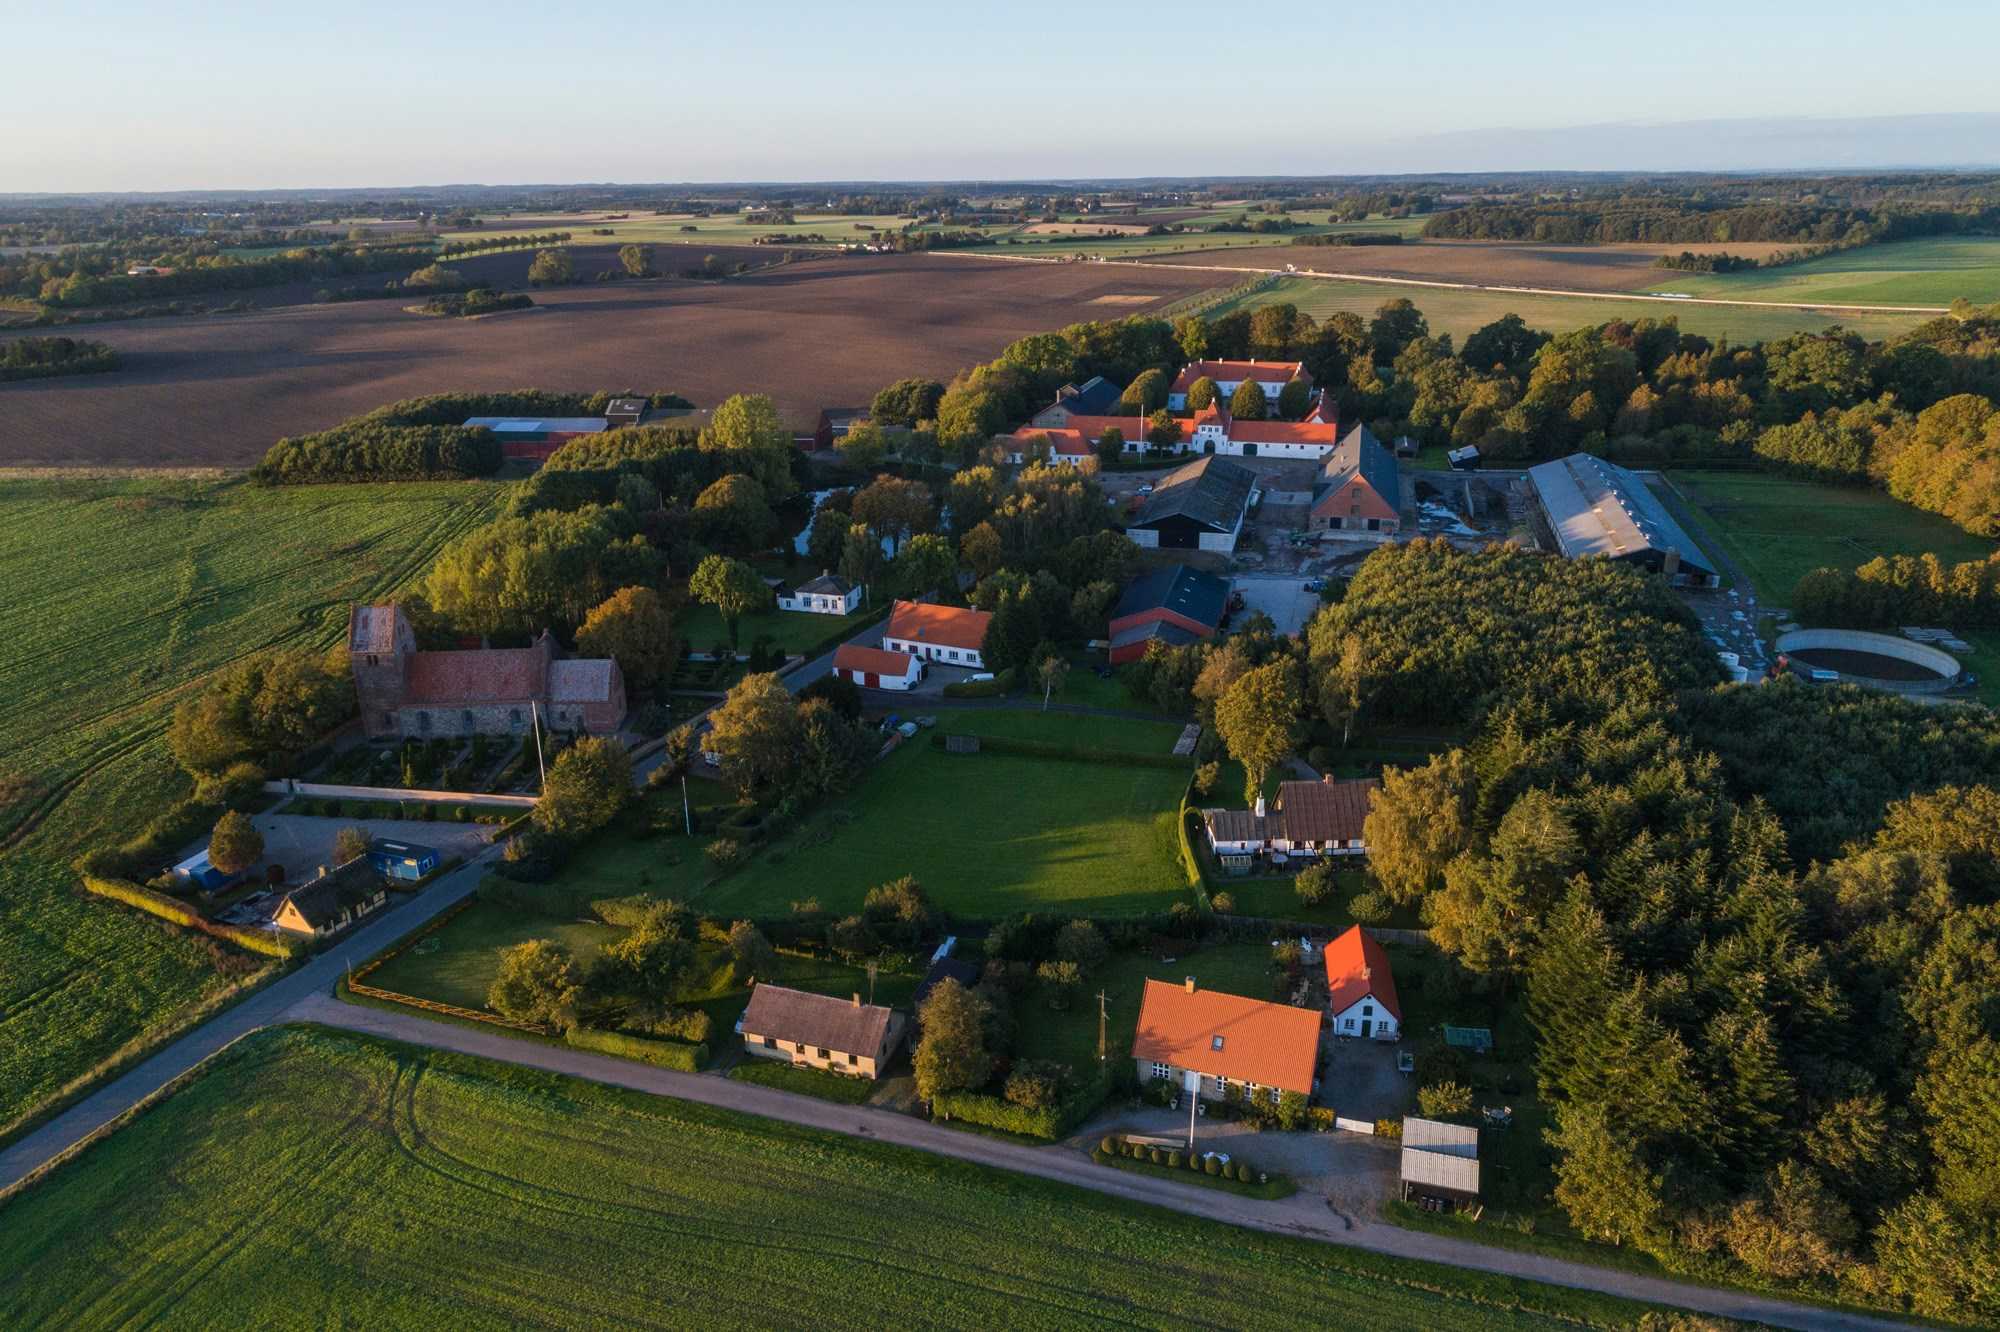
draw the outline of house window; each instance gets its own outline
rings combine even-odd
[[[1356,1028],[1355,1018],[1349,1017],[1343,1020],[1343,1029],[1351,1032]]]
[[[510,720],[513,725],[518,726],[522,723],[523,719],[520,708],[511,709]]]
[[[1171,1067],[1163,1062],[1154,1062],[1151,1066],[1152,1077],[1156,1079],[1168,1079],[1171,1074]]]
[[[1374,1013],[1373,1005],[1365,1002],[1362,1008],[1362,1017],[1372,1017]]]
[[[427,733],[431,730],[431,718],[428,711],[419,711],[418,716],[419,731]]]
[[[474,727],[474,714],[470,709],[462,710],[461,716],[462,724],[468,732]]]
[[[765,1036],[761,1038],[762,1045],[766,1048],[777,1048],[778,1042],[773,1038],[769,1036]]]
[[[817,1048],[817,1057],[823,1061],[829,1058],[829,1051],[824,1048]]]
[[[1224,1037],[1219,1034],[1212,1036],[1211,1049],[1214,1051],[1221,1051],[1224,1047]]]

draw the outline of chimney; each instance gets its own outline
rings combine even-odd
[[[1266,803],[1261,794],[1255,802],[1254,811],[1255,816],[1261,818],[1266,816]]]
[[[1323,783],[1332,783],[1335,779],[1334,774],[1330,772],[1322,773],[1321,779]]]
[[[1184,983],[1186,992],[1193,994],[1196,990],[1196,978],[1192,976],[1187,976]]]
[[[859,992],[854,992],[852,996],[852,1001],[853,1007],[858,1008],[862,1007],[862,999]]]
[[[328,872],[328,867],[324,865],[319,865],[317,871],[317,876],[322,877],[326,876]]]

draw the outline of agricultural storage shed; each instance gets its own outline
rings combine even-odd
[[[1403,1122],[1400,1180],[1403,1200],[1453,1206],[1476,1201],[1479,1192],[1478,1129],[1408,1116]]]
[[[1530,468],[1526,476],[1549,534],[1566,558],[1604,557],[1634,564],[1662,573],[1671,583],[1701,587],[1719,586],[1715,565],[1640,478],[1625,469],[1586,453],[1577,453]]]

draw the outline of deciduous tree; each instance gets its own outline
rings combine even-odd
[[[584,837],[609,823],[632,794],[631,760],[625,747],[611,736],[584,736],[564,749],[548,767],[547,779],[532,816],[538,827],[553,835],[571,839]]]
[[[740,617],[767,605],[771,596],[770,589],[748,564],[721,555],[711,555],[703,559],[689,580],[689,592],[698,600],[715,608],[725,621],[732,647],[738,643]]]
[[[487,1006],[502,1016],[517,1021],[544,1024],[564,1031],[575,1023],[577,1005],[581,997],[580,975],[570,950],[552,939],[531,939],[506,949],[501,955],[499,968],[487,994]]]
[[[221,816],[212,831],[208,852],[211,866],[225,874],[234,875],[248,869],[263,856],[265,841],[248,816],[236,811],[228,811]]]
[[[1216,729],[1232,757],[1244,767],[1246,778],[1246,801],[1255,803],[1270,769],[1289,755],[1297,740],[1302,702],[1296,668],[1288,661],[1276,661],[1243,674],[1219,699],[1216,706]]]
[[[640,690],[651,690],[663,682],[676,661],[677,648],[672,619],[657,591],[649,586],[624,587],[587,613],[576,639],[578,654],[589,657],[608,657],[616,660],[625,679]]]

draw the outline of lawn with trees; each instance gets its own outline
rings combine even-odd
[[[171,1299],[176,1317],[193,1322],[293,1323],[303,1309],[333,1309],[370,1325],[415,1322],[477,1328],[566,1321],[586,1307],[594,1321],[649,1323],[667,1306],[704,1323],[828,1322],[820,1281],[838,1270],[854,1326],[904,1318],[1058,1327],[1105,1317],[1162,1325],[1188,1320],[1294,1326],[1334,1319],[1370,1326],[1635,1327],[1648,1306],[1212,1223],[986,1167],[491,1062],[297,1026],[259,1034],[228,1052],[196,1082],[0,1210],[0,1247],[42,1278],[0,1289],[0,1322],[27,1327],[140,1317]],[[175,1190],[133,1192],[125,1182],[172,1168]],[[188,1255],[202,1255],[202,1280],[188,1284]],[[967,1226],[988,1238],[968,1246]]]

